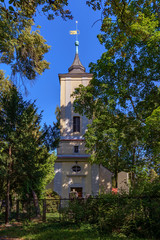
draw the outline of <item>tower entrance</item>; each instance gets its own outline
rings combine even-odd
[[[83,194],[83,188],[81,187],[72,187],[70,188],[71,192],[74,191],[72,192],[76,191],[78,194],[78,198],[82,198]]]

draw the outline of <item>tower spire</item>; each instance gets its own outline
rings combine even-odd
[[[79,48],[78,34],[80,34],[80,31],[78,29],[78,21],[76,21],[76,30],[74,30],[70,31],[71,36],[72,35],[76,35],[76,42],[75,40],[76,52],[75,57],[73,63],[69,69],[68,68],[69,72],[77,73],[76,72],[78,73],[85,72],[85,68],[84,67],[81,63],[79,58],[79,54],[77,53],[79,53],[78,49],[79,51],[78,46]]]

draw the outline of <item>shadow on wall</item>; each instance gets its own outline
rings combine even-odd
[[[90,119],[89,121],[86,116],[83,116],[79,114],[74,112],[73,105],[74,104],[70,102],[66,105],[68,106],[61,106],[60,122],[61,134],[62,139],[65,138],[70,137],[68,136],[73,135],[73,117],[76,116],[80,117],[80,133],[74,133],[74,136],[78,136],[82,138],[84,134],[86,129],[87,129],[87,125],[90,123]]]

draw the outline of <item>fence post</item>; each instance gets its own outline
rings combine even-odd
[[[27,208],[28,210],[27,209],[28,213],[28,220],[31,221],[31,201],[30,198],[27,202]]]
[[[42,217],[43,222],[46,222],[46,199],[43,199],[43,219]]]
[[[17,200],[16,203],[16,214],[17,216],[16,215],[18,221],[19,219],[19,200]]]
[[[8,224],[9,222],[10,209],[9,200],[9,196],[7,193],[5,204],[5,224]]]
[[[58,206],[59,218],[60,222],[62,220],[62,216],[61,207],[61,199],[60,197],[60,201]]]

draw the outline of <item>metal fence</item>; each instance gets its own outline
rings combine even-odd
[[[118,208],[124,209],[124,211],[130,211],[130,206],[134,210],[138,208],[145,208],[145,214],[150,211],[151,213],[155,211],[150,210],[153,205],[153,210],[156,206],[160,213],[160,196],[149,196],[151,197],[139,196],[135,197],[125,196],[127,197],[113,198],[113,201],[109,200],[105,200],[99,197],[95,198],[91,197],[92,198],[65,199],[56,198],[44,199],[39,199],[37,208],[32,200],[14,200],[10,202],[10,209],[9,220],[23,221],[28,220],[32,220],[39,214],[40,219],[44,221],[50,219],[56,221],[75,221],[82,218],[84,219],[93,218],[94,220],[94,216],[98,215],[100,211],[103,211],[116,206]],[[2,224],[5,220],[5,212],[6,208],[5,201],[0,200],[0,221]],[[130,201],[130,204],[126,205],[126,200],[129,204]]]
[[[52,219],[56,221],[60,221],[65,219],[66,217],[66,209],[68,209],[69,203],[72,199],[63,199],[52,198],[48,199],[39,199],[38,201],[38,205],[36,208],[33,200],[11,200],[9,208],[10,208],[9,215],[9,220],[15,220],[20,221],[29,220],[29,221],[36,217],[38,215],[40,215],[40,218],[44,221],[46,221],[46,219]],[[5,217],[6,205],[4,200],[0,200],[0,223],[4,222],[5,221]]]

